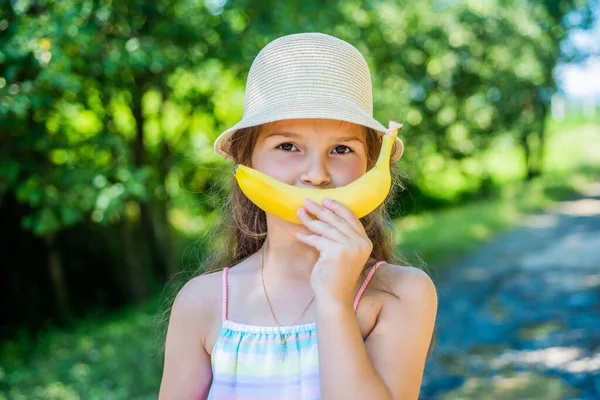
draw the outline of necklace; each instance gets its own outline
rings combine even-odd
[[[281,331],[281,327],[279,322],[276,317],[269,299],[264,281],[264,276],[263,272],[264,268],[264,245],[261,252],[261,270],[260,270],[263,289],[269,306],[270,311],[277,325],[282,346],[282,350],[280,353],[281,357],[281,361],[285,361],[285,355],[287,351],[287,342],[289,333],[283,335]],[[292,325],[295,325],[302,317],[308,309],[314,300],[314,295],[300,315]]]

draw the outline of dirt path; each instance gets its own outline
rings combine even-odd
[[[557,203],[551,210],[527,217],[519,226],[463,260],[459,265],[434,278],[439,292],[438,327],[438,343],[431,360],[427,362],[420,399],[600,399],[600,183],[590,186],[584,197],[576,200]]]

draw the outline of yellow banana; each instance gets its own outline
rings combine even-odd
[[[233,172],[242,192],[255,204],[264,211],[287,221],[298,224],[302,223],[297,216],[297,209],[304,207],[304,200],[308,198],[321,205],[324,198],[329,198],[345,205],[360,218],[375,210],[386,198],[391,187],[391,178],[389,164],[393,143],[395,142],[398,130],[403,125],[391,120],[388,131],[382,138],[382,146],[375,166],[353,182],[341,187],[325,189],[302,188],[287,184],[259,171],[241,164],[235,166]]]

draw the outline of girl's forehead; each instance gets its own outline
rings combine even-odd
[[[261,136],[272,133],[279,132],[283,132],[294,133],[300,136],[308,135],[321,134],[331,135],[338,134],[352,134],[360,138],[364,138],[365,129],[363,126],[345,121],[326,119],[318,119],[289,119],[276,121],[262,125],[260,130]]]

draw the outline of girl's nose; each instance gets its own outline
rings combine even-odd
[[[301,177],[302,184],[308,187],[324,187],[328,186],[331,182],[331,177],[325,162],[326,161],[314,159],[309,162],[304,171]]]

